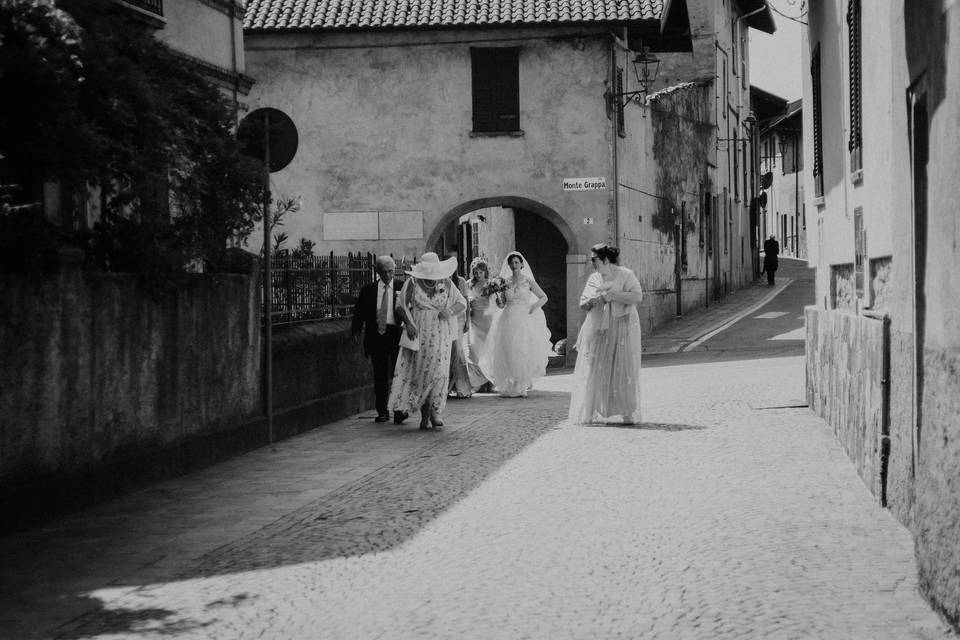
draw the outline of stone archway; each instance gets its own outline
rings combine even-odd
[[[537,201],[519,196],[495,196],[466,201],[450,210],[441,217],[426,240],[425,247],[429,248],[435,246],[445,228],[465,214],[475,210],[490,207],[502,207],[525,210],[538,215],[551,223],[562,235],[567,245],[567,253],[572,254],[579,254],[579,242],[572,230],[562,216],[553,209]]]
[[[426,240],[426,248],[441,251],[441,246],[446,246],[452,229],[462,217],[475,211],[502,208],[511,210],[516,237],[510,247],[521,251],[537,268],[537,279],[550,300],[545,310],[553,342],[574,335],[579,325],[579,309],[576,304],[579,298],[581,260],[570,259],[577,255],[580,242],[564,219],[553,209],[535,200],[518,196],[496,196],[467,201],[446,212],[438,221]]]

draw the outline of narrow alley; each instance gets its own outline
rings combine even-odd
[[[693,317],[684,319],[645,339],[643,425],[619,428],[572,426],[565,423],[571,375],[567,369],[541,380],[526,400],[483,395],[449,403],[447,431],[421,432],[413,425],[374,424],[372,413],[362,414],[20,534],[5,536],[0,545],[0,636],[7,638],[711,638],[952,638],[918,592],[911,535],[873,500],[827,425],[805,408],[802,309],[812,290],[806,268],[786,266],[777,287],[756,285]]]

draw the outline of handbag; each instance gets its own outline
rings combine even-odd
[[[404,330],[402,330],[400,339],[399,344],[400,347],[405,348],[412,351],[418,351],[420,346],[419,335],[413,339],[409,338],[407,332]]]

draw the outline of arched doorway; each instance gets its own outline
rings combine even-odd
[[[426,246],[440,254],[457,250],[461,266],[460,272],[465,275],[470,261],[479,254],[490,260],[492,270],[496,271],[509,251],[515,249],[521,252],[533,267],[537,280],[550,300],[544,310],[553,343],[566,337],[568,328],[567,307],[567,254],[576,253],[576,239],[562,217],[552,209],[536,201],[516,196],[502,196],[475,200],[461,204],[444,215],[428,238]]]

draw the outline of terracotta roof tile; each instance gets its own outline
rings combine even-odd
[[[539,25],[590,22],[655,20],[660,18],[665,0],[248,0],[243,28],[257,30],[283,30],[292,29],[339,30],[419,27]]]

